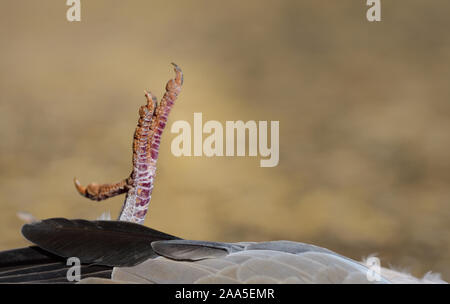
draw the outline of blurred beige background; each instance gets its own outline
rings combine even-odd
[[[450,71],[449,0],[415,1],[410,0],[382,1],[382,23],[367,23],[365,1],[346,0],[336,1],[295,0],[287,1],[142,1],[82,0],[82,22],[67,23],[65,1],[10,1],[0,3],[0,250],[27,245],[20,233],[21,222],[15,215],[17,211],[28,211],[38,218],[61,217],[94,219],[108,209],[115,218],[124,199],[120,196],[98,204],[83,198],[73,189],[72,178],[76,175],[82,183],[116,181],[127,176],[131,169],[131,141],[145,87],[161,96],[166,82],[173,74],[169,63],[174,61],[183,68],[185,79],[183,90],[170,118],[169,126],[176,120],[193,120],[193,112],[203,112],[203,120],[280,120],[280,164],[274,168],[259,168],[259,158],[249,157],[220,158],[192,157],[175,158],[170,152],[170,144],[175,135],[167,131],[163,139],[154,194],[146,225],[186,238],[225,241],[286,239],[314,243],[357,259],[377,252],[384,266],[391,265],[421,275],[430,270],[443,273],[443,279],[450,280],[450,102],[449,75]]]

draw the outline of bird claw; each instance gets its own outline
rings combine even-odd
[[[83,196],[93,200],[99,201],[127,192],[129,188],[128,183],[128,178],[118,183],[104,184],[91,183],[86,186],[82,186],[78,179],[74,178],[75,187],[79,193]]]

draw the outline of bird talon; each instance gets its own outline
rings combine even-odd
[[[180,67],[172,62],[176,74],[174,79],[169,80],[166,85],[166,91],[159,104],[155,95],[144,89],[144,95],[148,103],[140,107],[138,124],[134,134],[133,147],[133,170],[131,175],[126,179],[118,183],[112,184],[100,184],[92,183],[86,186],[82,186],[78,180],[74,177],[74,183],[78,192],[83,196],[93,200],[100,201],[119,194],[128,193],[121,212],[119,216],[119,220],[143,223],[149,205],[153,188],[153,179],[155,175],[159,147],[161,136],[166,125],[169,113],[177,97],[181,90],[181,86],[183,82],[183,74]]]
[[[76,177],[74,179],[74,183],[77,190],[81,195],[85,196],[86,194],[86,187],[82,186]]]

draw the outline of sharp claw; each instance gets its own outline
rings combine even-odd
[[[152,99],[152,94],[146,90],[144,90],[145,96],[147,100],[147,103],[150,103]]]
[[[152,93],[146,90],[144,90],[145,96],[147,100],[147,107],[150,108],[154,108],[156,107],[157,99]]]
[[[179,85],[183,85],[184,78],[183,75],[181,68],[176,64],[172,62],[171,64],[174,66],[174,71],[176,72],[176,76],[175,80]]]
[[[81,195],[85,196],[86,194],[86,187],[82,186],[76,177],[74,179],[74,183],[77,190]]]

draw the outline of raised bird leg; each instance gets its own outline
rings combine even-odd
[[[168,81],[166,87],[166,91],[160,103],[156,106],[153,114],[150,119],[149,113],[140,111],[141,115],[135,134],[135,139],[133,147],[133,173],[132,171],[133,187],[128,192],[120,215],[119,220],[141,223],[144,221],[148,208],[150,202],[153,189],[154,178],[156,174],[156,165],[159,151],[159,147],[162,133],[167,123],[169,113],[177,97],[181,90],[181,86],[183,82],[183,75],[181,70],[177,65],[173,64],[175,68],[176,77]],[[153,95],[151,100],[156,104]],[[147,99],[150,100],[147,93],[146,92]]]
[[[91,183],[86,187],[82,186],[75,178],[75,186],[80,194],[90,199],[100,201],[119,194],[127,193],[125,201],[121,212],[119,216],[119,220],[139,223],[143,223],[148,209],[152,193],[161,136],[168,120],[168,116],[173,105],[181,89],[183,82],[183,75],[181,69],[174,63],[176,75],[174,79],[169,80],[166,86],[166,91],[159,105],[157,105],[157,99],[150,93],[145,90],[145,96],[147,100],[147,104],[140,107],[138,124],[134,134],[133,147],[133,169],[130,177],[120,182],[113,184],[100,184]]]

